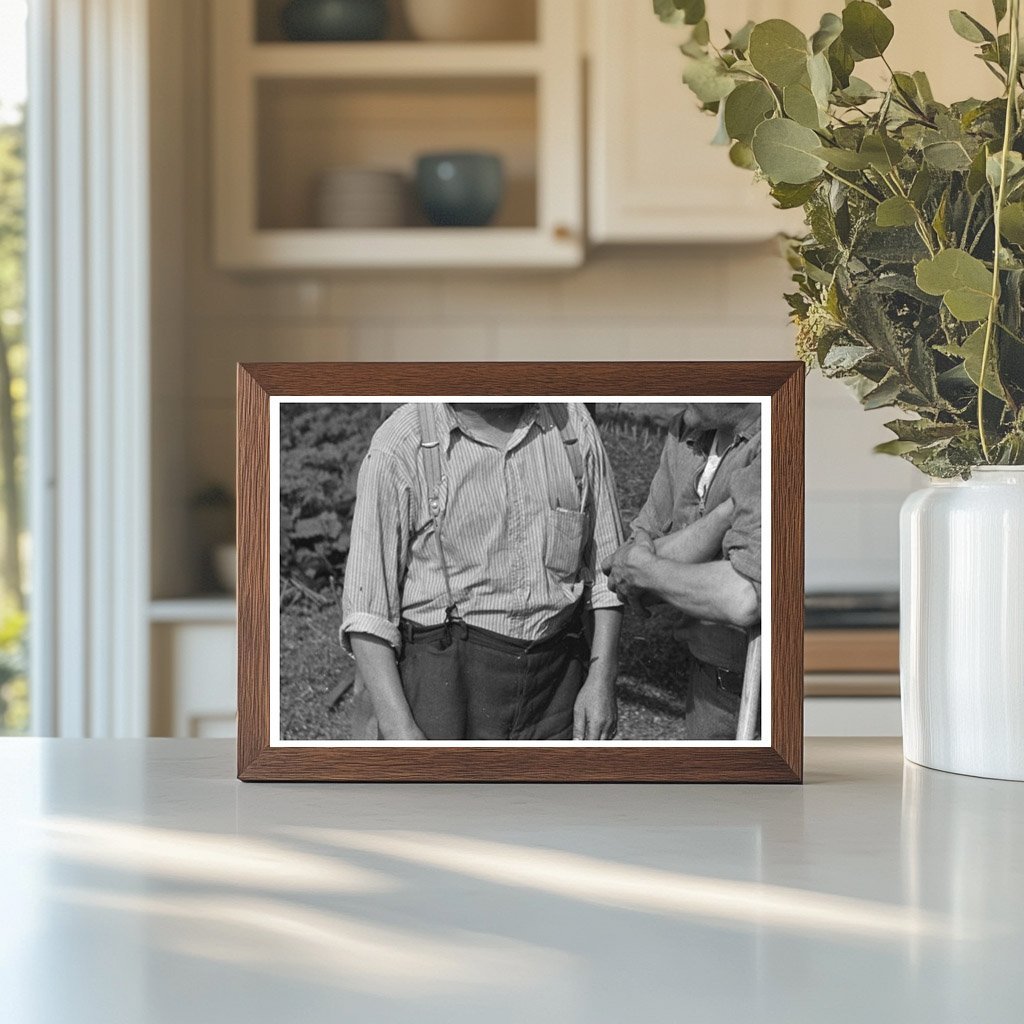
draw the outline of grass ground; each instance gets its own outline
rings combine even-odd
[[[281,732],[284,739],[347,739],[351,716],[350,691],[334,708],[328,706],[327,696],[338,684],[352,681],[353,664],[341,650],[338,639],[341,611],[333,601],[319,608],[309,599],[290,604],[281,615]],[[624,619],[620,652],[619,703],[619,737],[623,739],[685,739],[684,712],[685,692],[679,674],[680,646],[672,637],[672,613],[659,613],[646,620],[628,611]],[[616,477],[620,505],[626,526],[641,508],[660,456],[662,439],[656,435],[635,438],[608,431],[604,440]]]

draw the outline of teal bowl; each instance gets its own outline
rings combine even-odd
[[[504,197],[505,187],[503,163],[498,155],[478,152],[447,152],[426,154],[418,158],[416,172],[416,190],[425,215],[432,225],[444,227],[482,227],[490,223],[498,212]]]
[[[324,42],[347,41],[366,41],[382,39],[386,31],[388,20],[387,0],[291,0],[281,12],[281,25],[286,39],[294,41]]]

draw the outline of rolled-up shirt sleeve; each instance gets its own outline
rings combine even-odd
[[[360,467],[348,559],[346,564],[343,594],[343,618],[340,633],[343,648],[351,654],[351,633],[364,633],[380,637],[396,649],[400,646],[401,584],[406,567],[410,533],[410,487],[400,464],[388,453],[371,448]]]
[[[723,539],[723,553],[738,573],[748,579],[754,586],[760,607],[761,593],[761,487],[762,463],[760,453],[746,466],[736,471],[730,482],[730,494],[736,505],[731,525]]]
[[[671,531],[674,505],[673,488],[673,478],[670,462],[674,436],[678,428],[678,421],[673,421],[661,455],[658,468],[650,487],[648,496],[642,509],[630,525],[630,536],[634,537],[639,531],[645,533],[654,541]]]
[[[593,490],[594,523],[592,541],[586,550],[587,570],[592,584],[588,589],[587,604],[592,609],[621,607],[622,601],[608,587],[607,578],[600,568],[603,561],[611,556],[624,543],[624,534],[612,468],[598,431],[592,420],[586,415],[584,428],[587,445],[587,468]]]

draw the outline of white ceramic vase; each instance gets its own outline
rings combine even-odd
[[[901,514],[901,612],[900,649],[904,752],[908,759],[923,766],[964,774],[1024,781],[1024,467],[983,467],[975,470],[970,480],[938,481],[908,497]]]

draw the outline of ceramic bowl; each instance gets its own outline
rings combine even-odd
[[[426,41],[475,41],[516,40],[532,38],[534,32],[532,3],[503,0],[404,0],[404,8],[409,27],[416,38]]]
[[[504,194],[504,174],[502,159],[494,154],[478,152],[426,153],[417,160],[416,188],[419,201],[428,220],[435,226],[477,227],[489,224],[499,210]]]
[[[408,203],[408,186],[405,176],[396,172],[369,168],[343,167],[324,172],[319,182],[316,198],[316,223],[322,228],[353,229],[397,228],[405,225]]]
[[[292,0],[282,9],[281,18],[282,29],[286,38],[293,41],[366,41],[381,39],[386,31],[388,19],[387,0]]]

